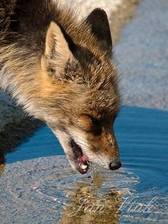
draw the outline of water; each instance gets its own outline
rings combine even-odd
[[[29,139],[17,148],[16,152],[6,155],[7,165],[0,179],[0,216],[1,223],[15,223],[30,223],[32,219],[36,223],[57,223],[68,224],[72,223],[76,224],[81,223],[120,223],[122,224],[129,223],[133,224],[138,223],[159,223],[161,224],[168,223],[168,162],[168,112],[156,110],[132,107],[123,107],[115,124],[115,128],[121,151],[121,155],[123,166],[120,170],[115,171],[105,170],[96,166],[92,166],[90,173],[83,176],[73,171],[64,156],[59,156],[54,154],[62,154],[60,146],[48,128],[44,127],[40,129]],[[16,162],[16,160],[22,160],[23,158],[28,160],[21,162]],[[37,158],[32,160],[29,158]]]

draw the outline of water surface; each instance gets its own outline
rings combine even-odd
[[[0,179],[0,212],[2,223],[11,223],[10,220],[15,220],[14,223],[28,223],[33,219],[37,223],[109,223],[159,223],[163,224],[168,222],[168,142],[168,112],[156,110],[132,107],[123,107],[116,122],[115,127],[120,148],[123,166],[120,170],[114,171],[105,170],[97,166],[92,166],[90,173],[83,176],[71,170],[69,164],[63,155],[59,156],[58,154],[63,154],[62,149],[53,135],[47,127],[42,127],[29,139],[18,147],[15,152],[6,156],[7,164],[5,170]],[[25,222],[21,221],[24,217]]]

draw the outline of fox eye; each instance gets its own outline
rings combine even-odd
[[[89,116],[85,115],[83,115],[79,117],[78,121],[78,125],[83,129],[87,131],[91,131],[93,128],[93,124],[92,120]]]
[[[83,115],[78,119],[78,123],[80,127],[86,131],[91,132],[96,135],[100,135],[102,131],[102,129],[101,122],[99,120],[88,115]]]
[[[102,126],[101,121],[97,119],[92,117],[92,119],[91,117],[92,123],[93,125],[92,130],[95,135],[100,135],[102,131]]]

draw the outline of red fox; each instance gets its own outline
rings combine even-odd
[[[112,56],[112,39],[108,19],[104,10],[98,8],[94,10],[83,20],[79,22],[73,12],[68,9],[62,8],[53,0],[1,0],[0,5],[0,87],[5,90],[10,92],[20,105],[31,115],[45,122],[52,130],[59,140],[72,167],[73,168],[83,174],[88,171],[90,163],[96,163],[106,168],[113,170],[120,168],[121,164],[119,156],[119,152],[114,132],[112,128],[116,116],[119,109],[120,99],[117,80],[117,71],[111,60]]]

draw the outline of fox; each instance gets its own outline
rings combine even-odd
[[[119,149],[115,135],[113,126],[120,107],[120,97],[118,85],[118,72],[116,67],[112,61],[113,48],[112,37],[108,17],[105,11],[100,8],[96,8],[86,17],[79,21],[74,9],[64,6],[60,6],[59,2],[55,0],[1,0],[0,5],[0,87],[3,91],[7,91],[28,114],[45,122],[58,139],[72,168],[82,174],[87,174],[91,163],[95,163],[107,169],[114,170],[119,169],[121,165]]]

